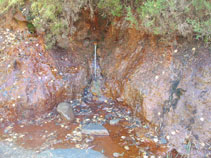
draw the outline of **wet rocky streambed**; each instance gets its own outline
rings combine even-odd
[[[101,158],[105,157],[110,158],[116,157],[131,158],[190,158],[190,152],[195,151],[193,158],[209,157],[210,151],[209,137],[210,125],[210,106],[206,107],[210,100],[210,74],[209,51],[205,50],[206,59],[203,54],[196,59],[195,48],[190,51],[186,51],[183,58],[174,51],[169,56],[169,50],[158,48],[165,54],[152,54],[151,45],[147,45],[145,41],[138,41],[139,37],[127,40],[128,48],[110,43],[110,47],[115,47],[113,54],[108,54],[111,50],[100,45],[98,54],[96,43],[86,47],[71,45],[71,49],[67,52],[63,50],[54,50],[49,52],[45,50],[42,38],[33,36],[26,32],[15,32],[8,29],[0,29],[0,148],[0,158]],[[186,62],[194,65],[193,71],[189,70]],[[126,54],[121,55],[120,51],[125,49]],[[130,41],[137,42],[137,45],[131,45]],[[177,143],[183,144],[180,149]],[[195,101],[191,95],[195,91],[194,95]],[[133,51],[131,55],[126,51]],[[154,62],[161,64],[156,66]],[[204,63],[203,67],[198,63]],[[128,34],[133,33],[130,29]],[[136,47],[135,51],[131,47]]]
[[[109,102],[98,104],[87,105],[86,103],[81,104],[78,100],[68,105],[73,105],[74,113],[76,113],[74,121],[72,123],[62,120],[60,115],[59,115],[54,112],[49,113],[45,121],[38,120],[34,121],[29,124],[1,124],[6,127],[1,129],[1,137],[4,143],[8,144],[12,148],[18,150],[13,143],[28,150],[32,150],[39,153],[48,149],[56,149],[60,148],[64,149],[69,148],[87,149],[92,149],[97,151],[108,157],[136,157],[141,156],[155,157],[155,155],[162,157],[166,151],[166,145],[167,141],[166,138],[161,138],[157,136],[155,129],[148,124],[133,116],[130,109],[121,106],[113,102]],[[7,155],[9,151],[1,149],[0,151],[2,155]],[[22,156],[23,157],[25,156],[21,151]],[[17,156],[15,155],[11,157]]]

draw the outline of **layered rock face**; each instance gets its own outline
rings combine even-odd
[[[112,46],[115,48],[110,52],[105,49],[101,49],[102,54],[107,54],[102,57],[101,64],[103,73],[106,77],[107,91],[107,95],[118,101],[123,102],[131,106],[137,113],[141,114],[150,121],[156,124],[159,120],[158,112],[161,115],[164,102],[169,99],[169,91],[171,87],[171,81],[173,80],[171,74],[172,56],[171,51],[171,47],[160,47],[156,45],[156,40],[137,31],[132,29],[125,32],[127,40]]]
[[[28,33],[15,32],[8,30],[1,30],[0,35],[1,39],[0,44],[1,45],[0,64],[1,73],[0,78],[0,115],[6,120],[18,120],[30,119],[32,120],[50,111],[60,102],[66,100],[75,99],[80,97],[87,83],[87,71],[86,66],[82,61],[80,54],[75,53],[71,50],[61,51],[56,50],[52,51],[45,51],[43,42],[41,38],[30,37]]]
[[[115,44],[111,45],[114,49],[110,50],[103,48],[101,50],[102,57],[101,64],[104,76],[106,77],[107,95],[118,101],[125,103],[133,108],[135,114],[141,114],[149,121],[157,125],[160,129],[161,135],[164,134],[169,140],[170,146],[177,149],[181,154],[192,154],[192,156],[199,157],[208,154],[208,146],[210,139],[210,121],[211,117],[210,112],[211,104],[211,55],[209,49],[188,45],[184,45],[178,50],[171,47],[164,46],[161,44],[157,43],[155,38],[140,34],[140,33],[133,30],[129,30],[124,32],[127,37],[123,42],[119,41]],[[190,150],[187,149],[192,145]]]
[[[187,154],[190,152],[193,157],[203,157],[207,155],[208,151],[211,134],[210,135],[211,125],[210,121],[211,119],[211,70],[211,55],[209,49],[199,48],[191,50],[189,47],[189,49],[183,50],[174,55],[173,62],[173,70],[172,74],[177,76],[171,86],[168,102],[163,109],[162,132],[166,135],[170,135],[170,141],[172,145],[176,147],[179,152]],[[192,145],[190,151],[189,150],[190,145]]]
[[[26,19],[18,10],[15,14],[10,10],[0,21],[1,22],[0,39],[0,67],[1,71],[0,80],[0,115],[6,120],[16,121],[18,117],[19,120],[29,119],[33,120],[52,110],[58,103],[75,99],[79,99],[82,97],[84,89],[87,85],[91,78],[92,70],[91,71],[92,63],[93,49],[92,42],[97,40],[97,36],[101,37],[100,30],[96,31],[93,25],[94,21],[91,21],[85,17],[80,18],[83,19],[77,23],[78,32],[71,37],[72,41],[67,40],[64,38],[56,44],[59,46],[65,46],[66,49],[59,48],[54,50],[45,50],[45,43],[41,35],[34,37],[29,32]],[[91,34],[87,32],[95,31]]]

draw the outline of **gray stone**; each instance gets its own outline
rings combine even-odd
[[[160,142],[160,144],[167,144],[167,140],[163,137],[161,137]]]
[[[111,119],[115,116],[111,113],[108,113],[105,117],[105,119]]]
[[[104,96],[99,96],[98,99],[100,102],[108,102],[108,98],[107,98]]]
[[[117,157],[122,157],[124,155],[124,151],[122,154],[116,152],[112,154],[114,155],[112,156]]]
[[[57,107],[57,111],[61,116],[62,118],[68,120],[69,121],[73,121],[75,117],[74,116],[73,110],[71,104],[64,102],[60,103],[59,104]]]
[[[105,158],[105,157],[102,153],[95,151],[91,149],[78,149],[72,148],[74,149],[62,149],[48,150],[43,152],[39,154],[40,158],[45,158],[43,157],[50,158]]]
[[[113,119],[112,120],[111,119],[109,123],[111,124],[109,125],[115,125],[119,123],[120,119]]]
[[[31,150],[27,150],[21,147],[19,147],[11,143],[0,142],[0,158],[37,158],[37,154],[33,151]]]
[[[82,127],[82,133],[92,135],[106,135],[104,136],[109,135],[109,133],[107,129],[100,124],[92,123],[85,125]]]
[[[0,158],[106,158],[103,154],[94,150],[90,149],[74,149],[76,148],[68,149],[58,149],[42,151],[41,153],[38,153],[32,150],[25,149],[16,145],[10,143],[0,142]]]

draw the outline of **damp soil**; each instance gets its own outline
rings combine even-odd
[[[110,136],[93,136],[94,140],[88,143],[87,144],[86,148],[92,149],[101,152],[108,157],[113,157],[113,153],[124,153],[124,157],[135,157],[140,156],[141,158],[144,154],[160,156],[164,156],[166,152],[167,148],[165,145],[161,145],[155,142],[149,138],[149,140],[143,139],[135,134],[135,127],[127,128],[132,124],[130,119],[128,116],[128,120],[121,119],[119,123],[115,125],[110,125],[108,120],[110,120],[105,118],[110,113],[103,109],[109,105],[103,104],[99,105],[99,104],[92,103],[91,105],[86,106],[91,109],[92,113],[84,117],[83,115],[76,115],[75,121],[71,123],[63,120],[60,117],[55,111],[50,113],[45,120],[39,121],[31,122],[31,124],[17,123],[11,124],[8,122],[2,123],[0,130],[0,135],[1,141],[5,141],[14,143],[17,145],[29,150],[34,150],[40,152],[47,149],[68,148],[83,148],[82,145],[84,144],[83,139],[88,136],[82,136],[82,140],[74,142],[67,138],[72,135],[73,131],[80,127],[82,123],[86,120],[89,122],[103,120],[104,122],[103,126],[108,130]],[[121,105],[114,105],[109,107],[110,109],[114,106],[117,110],[129,111],[131,110]],[[140,129],[146,126],[151,126],[147,123],[141,121]],[[144,134],[150,133],[150,129],[147,130]],[[125,150],[125,146],[129,146],[129,150]],[[80,107],[76,107],[75,110]]]

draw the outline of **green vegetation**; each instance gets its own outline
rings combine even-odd
[[[135,16],[132,11],[131,7],[129,6],[127,7],[126,8],[127,14],[125,19],[130,22],[131,25],[129,26],[135,26],[137,29],[138,25],[138,22]]]
[[[33,24],[38,32],[45,32],[47,45],[50,47],[56,44],[56,42],[63,38],[68,39],[69,35],[73,33],[77,30],[73,25],[74,22],[78,20],[80,11],[85,8],[90,10],[90,17],[93,16],[94,11],[98,11],[100,15],[107,18],[112,21],[112,18],[119,17],[130,23],[129,27],[134,27],[137,29],[143,29],[148,32],[151,33],[164,36],[181,35],[185,37],[193,38],[203,40],[208,43],[211,43],[211,4],[210,0],[135,0],[62,0],[0,0],[0,8],[2,13],[16,6],[20,6],[24,4],[24,2],[31,2],[31,5],[29,11],[26,15],[29,20],[29,23]]]
[[[99,8],[103,10],[102,11],[109,15],[115,16],[119,17],[122,16],[123,12],[123,6],[120,0],[99,0],[98,5]]]
[[[22,12],[26,17],[28,21],[28,28],[31,33],[35,32],[34,26],[36,28],[37,33],[44,32],[45,34],[45,39],[47,47],[47,48],[51,48],[53,46],[60,40],[69,40],[69,39],[68,35],[75,32],[74,26],[72,25],[77,19],[78,21],[79,14],[81,11],[81,9],[88,5],[88,0],[81,0],[83,1],[77,0],[75,1],[69,0],[18,0],[0,0],[0,9],[7,7],[1,12],[0,10],[0,14],[1,14],[13,7],[14,10],[17,9],[21,10]],[[27,3],[30,2],[31,6],[23,5]]]
[[[147,0],[143,5],[137,8],[137,13],[138,12],[142,21],[142,25],[149,31],[154,33],[163,35],[167,34],[171,35],[172,34],[179,34],[186,37],[188,36],[192,36],[198,39],[200,38],[205,40],[205,42],[211,42],[211,2],[208,0],[185,0],[187,1],[181,0],[177,1],[173,0]]]
[[[46,1],[40,0],[36,0],[38,1],[32,1],[31,8],[31,15],[33,18],[32,23],[36,28],[39,32],[46,32],[46,41],[48,45],[48,47],[52,47],[56,42],[56,38],[55,37],[60,35],[60,31],[62,34],[62,30],[64,30],[67,25],[65,21],[63,21],[63,19],[59,17],[61,15],[62,11],[62,3],[58,0],[50,0]]]

